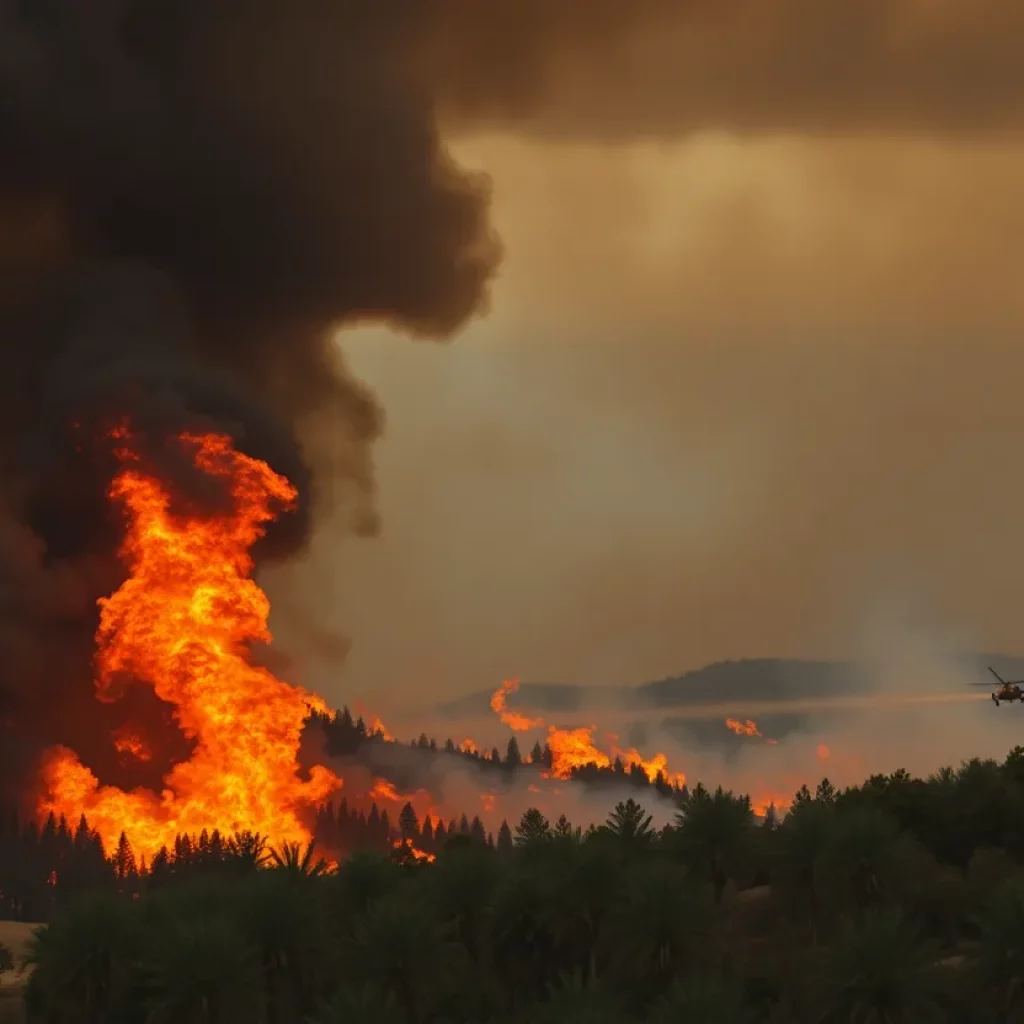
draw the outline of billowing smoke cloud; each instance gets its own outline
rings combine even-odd
[[[0,718],[13,726],[0,743],[24,767],[41,744],[67,742],[118,783],[116,763],[100,764],[117,709],[94,709],[89,666],[97,596],[117,586],[116,528],[101,497],[111,469],[95,434],[110,417],[132,414],[164,472],[180,474],[161,438],[185,425],[215,425],[295,479],[306,498],[298,515],[267,542],[291,552],[307,537],[311,500],[331,490],[356,528],[375,527],[371,449],[383,417],[371,394],[348,375],[329,339],[337,326],[379,320],[421,337],[445,338],[484,307],[501,252],[488,224],[488,182],[457,167],[440,133],[496,126],[574,136],[675,135],[706,126],[783,131],[894,127],[945,132],[1018,125],[1023,15],[1011,3],[943,4],[791,0],[763,9],[752,0],[705,6],[662,0],[619,3],[416,0],[383,4],[312,0],[296,11],[264,0],[108,0],[88,5],[52,0],[0,7],[0,202],[5,230],[0,245],[1,426],[0,633]],[[161,707],[132,713],[162,721]]]
[[[304,496],[298,514],[267,539],[268,553],[292,551],[304,543],[320,474],[358,529],[374,528],[370,445],[381,429],[381,414],[372,396],[346,373],[330,343],[333,328],[356,321],[382,320],[428,338],[449,335],[481,306],[500,253],[487,225],[488,184],[460,171],[447,157],[435,123],[432,94],[407,74],[409,42],[401,18],[362,4],[314,2],[299,17],[277,3],[106,2],[88,6],[59,2],[5,5],[0,14],[0,203],[6,226],[0,248],[3,375],[0,390],[4,492],[0,594],[1,715],[13,736],[0,738],[5,760],[25,770],[41,744],[67,742],[110,781],[125,782],[110,746],[110,730],[127,709],[95,706],[90,661],[97,597],[118,585],[117,525],[103,498],[113,468],[101,435],[110,420],[129,415],[151,460],[184,499],[208,501],[166,438],[195,424],[229,431],[245,449],[290,476]],[[129,714],[160,728],[165,709],[138,707]],[[155,778],[167,763],[148,766]],[[5,781],[18,774],[5,762]]]

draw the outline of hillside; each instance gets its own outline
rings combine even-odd
[[[784,701],[823,696],[839,697],[868,691],[872,674],[871,666],[851,661],[814,661],[774,658],[760,658],[718,662],[671,677],[633,686],[594,687],[561,683],[523,682],[512,704],[551,713],[600,708],[637,712],[737,701]],[[991,665],[1003,675],[1024,676],[1024,656],[969,652],[955,659],[954,672],[962,672],[964,684],[988,681],[985,665]],[[493,688],[439,704],[436,709],[442,716],[458,718],[487,713]]]

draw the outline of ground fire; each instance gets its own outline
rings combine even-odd
[[[651,781],[661,775],[666,781],[682,786],[686,780],[684,772],[669,773],[666,755],[659,753],[646,760],[634,749],[623,750],[617,746],[617,736],[609,735],[610,752],[603,751],[594,744],[594,726],[564,729],[549,724],[547,742],[552,754],[552,776],[568,780],[574,769],[590,764],[603,768],[610,767],[617,757],[625,768],[639,766]],[[507,708],[507,698],[519,690],[519,680],[510,679],[503,682],[491,697],[491,707],[499,716],[502,722],[514,731],[525,732],[545,726],[543,718],[532,718]]]
[[[160,698],[174,706],[179,727],[196,745],[192,757],[170,770],[162,793],[104,787],[71,749],[57,748],[47,753],[43,769],[45,791],[40,810],[76,821],[83,812],[110,850],[124,831],[138,853],[151,856],[178,835],[218,829],[227,834],[244,829],[259,832],[275,843],[308,841],[307,816],[341,784],[327,768],[313,768],[308,779],[300,779],[297,756],[302,728],[310,709],[327,710],[321,699],[281,680],[251,661],[249,644],[268,641],[269,600],[251,577],[253,563],[250,550],[269,522],[293,503],[297,494],[291,484],[264,463],[238,452],[226,436],[183,434],[177,442],[199,470],[231,495],[231,511],[213,516],[175,514],[169,489],[147,470],[127,430],[119,430],[113,439],[121,468],[110,489],[110,498],[123,509],[127,529],[121,552],[130,576],[114,594],[102,601],[97,643],[97,697],[108,700],[126,680],[151,686]],[[145,747],[127,730],[111,740],[129,755]]]

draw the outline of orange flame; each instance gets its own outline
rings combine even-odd
[[[394,803],[410,803],[419,817],[430,816],[434,818],[439,817],[438,809],[432,805],[432,799],[430,793],[425,789],[419,789],[412,793],[401,793],[395,785],[388,780],[381,778],[376,778],[369,793],[370,797],[375,800],[388,801]]]
[[[481,804],[484,811],[489,812],[493,811],[496,803],[496,798],[494,792],[485,792],[480,794]]]
[[[737,735],[755,737],[761,737],[762,734],[754,721],[749,719],[744,722],[731,718],[727,718],[725,723],[728,728]]]
[[[249,829],[264,834],[274,843],[308,841],[311,833],[302,819],[342,784],[330,770],[317,765],[306,782],[299,778],[297,756],[302,728],[310,707],[326,712],[322,699],[278,679],[266,669],[251,664],[247,647],[254,641],[270,642],[268,598],[250,576],[253,566],[249,550],[278,512],[294,505],[296,489],[264,463],[237,452],[227,436],[185,434],[178,440],[200,470],[225,484],[233,499],[233,511],[211,517],[172,514],[170,494],[131,451],[128,431],[122,428],[113,435],[125,442],[115,451],[123,466],[108,492],[124,508],[128,527],[121,553],[131,575],[112,596],[102,599],[97,658],[99,697],[108,699],[121,679],[143,680],[176,709],[175,716],[184,733],[197,741],[193,756],[167,773],[163,793],[102,786],[71,750],[61,747],[49,751],[42,771],[46,794],[39,809],[75,820],[83,812],[110,849],[124,830],[137,853],[151,857],[180,833]]]
[[[375,734],[379,734],[381,738],[386,742],[395,742],[393,735],[389,733],[381,719],[375,716],[372,720],[370,731],[371,735]]]
[[[385,779],[376,779],[374,785],[370,791],[370,796],[375,799],[382,799],[392,801],[397,801],[401,798],[393,784]]]
[[[519,679],[510,679],[503,682],[499,688],[492,696],[490,701],[491,709],[499,715],[500,720],[514,731],[524,732],[545,725],[542,718],[533,719],[507,708],[507,697],[519,689]]]
[[[115,749],[120,753],[144,762],[152,760],[152,753],[141,737],[127,725],[113,733],[113,741]]]
[[[398,850],[403,850],[409,854],[416,860],[431,863],[436,860],[436,856],[420,849],[407,840],[399,838],[392,842],[393,849]]]
[[[466,738],[459,747],[461,751],[468,754],[475,754],[479,753],[479,748],[472,739]]]
[[[790,798],[777,794],[763,794],[751,798],[751,808],[756,815],[764,817],[770,808],[774,808],[777,814],[782,815],[788,810],[792,802]]]
[[[666,755],[659,753],[649,760],[645,760],[635,749],[625,751],[614,748],[615,736],[610,737],[613,744],[612,756],[598,749],[593,740],[594,726],[564,729],[548,725],[548,743],[552,756],[550,776],[563,779],[569,778],[573,770],[592,763],[601,768],[611,767],[615,756],[619,756],[627,769],[638,765],[653,782],[660,771],[668,781],[683,785],[687,779],[684,773],[669,773]],[[522,731],[546,725],[542,718],[531,718],[506,710],[507,697],[518,690],[519,682],[516,678],[503,682],[491,697],[490,705],[503,722],[515,731]]]

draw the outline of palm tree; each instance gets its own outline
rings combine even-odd
[[[500,865],[490,851],[475,845],[464,848],[454,848],[440,857],[433,867],[429,888],[430,899],[436,909],[439,920],[450,926],[453,934],[462,943],[474,965],[480,965],[485,958],[488,927],[498,884]]]
[[[549,846],[550,856],[543,861],[535,857],[530,870],[541,872],[547,888],[543,919],[548,934],[553,938],[564,966],[568,969],[581,969],[589,983],[596,982],[598,975],[598,954],[608,915],[618,896],[624,881],[622,852],[616,844],[589,840],[582,843],[557,843]]]
[[[410,1024],[418,1024],[426,1018],[432,1007],[457,988],[458,981],[464,974],[465,954],[461,947],[452,941],[443,925],[434,917],[425,901],[414,894],[396,893],[372,904],[362,918],[353,923],[352,934],[343,945],[343,968],[350,979],[371,983],[382,997],[393,992]]]
[[[612,909],[606,932],[616,973],[627,981],[641,983],[648,989],[663,990],[689,968],[705,964],[713,948],[714,912],[712,891],[708,884],[669,862],[658,861],[630,876]]]
[[[687,1024],[747,1024],[754,1019],[754,1015],[744,1004],[742,986],[729,979],[716,975],[696,974],[675,985],[666,998],[657,1005],[648,1019],[650,1024],[676,1024],[681,1021]]]
[[[238,918],[258,952],[268,1024],[297,1020],[315,1006],[317,999],[326,994],[337,969],[338,948],[331,922],[331,908],[324,891],[329,879],[311,878],[308,874],[285,869],[259,872],[238,893]]]
[[[260,976],[257,952],[248,937],[236,924],[224,915],[191,916],[187,919],[174,921],[152,931],[145,951],[143,971],[149,1024],[244,1024],[260,1014]]]
[[[754,838],[754,819],[748,797],[739,797],[718,787],[712,795],[698,784],[681,812],[677,813],[674,828],[668,838],[688,866],[713,885],[716,902],[720,902],[728,882],[735,879],[746,866]]]
[[[336,875],[328,880],[328,884],[333,891],[333,897],[338,923],[344,931],[353,918],[364,913],[372,903],[394,891],[405,880],[402,869],[387,855],[377,851],[357,851],[341,864]]]
[[[37,930],[30,941],[24,963],[34,969],[26,988],[26,999],[32,1015],[42,1020],[73,1024],[111,1024],[130,1010],[133,998],[134,970],[137,964],[142,930],[135,904],[106,893],[93,893],[80,899],[46,926]]]
[[[620,1024],[623,1020],[623,1009],[619,1004],[621,996],[615,989],[598,982],[588,982],[580,970],[560,976],[557,982],[549,988],[546,999],[538,1006],[535,1015],[541,1024]]]
[[[227,860],[245,871],[251,871],[265,865],[270,856],[267,839],[258,833],[247,830],[234,833],[227,843]]]
[[[320,857],[314,860],[315,842],[311,841],[303,847],[299,842],[286,842],[281,845],[280,849],[275,848],[270,850],[270,861],[273,867],[304,878],[312,878],[325,874],[330,870],[327,861]]]
[[[537,850],[528,864],[520,863],[500,883],[495,893],[489,932],[489,943],[493,952],[494,968],[503,984],[513,1010],[523,1012],[553,983],[560,970],[556,940],[550,929],[551,913],[550,895],[552,887],[548,870],[549,859],[555,852],[557,844],[544,843],[545,858]]]
[[[641,848],[650,845],[657,837],[657,831],[651,827],[652,816],[647,814],[642,806],[630,797],[627,801],[617,803],[606,822],[599,831],[615,838],[625,846],[631,848]]]
[[[838,814],[823,867],[829,891],[841,904],[854,911],[892,903],[904,896],[925,858],[922,850],[912,837],[901,831],[896,821],[888,814],[871,806]]]
[[[358,989],[343,986],[335,991],[331,998],[321,1000],[314,1014],[306,1018],[306,1024],[402,1024],[403,1016],[391,994],[382,997],[370,987]]]
[[[827,896],[824,873],[835,827],[835,813],[831,805],[814,800],[798,803],[771,835],[769,859],[772,890],[803,919],[805,914],[811,925],[812,946],[817,944],[822,912]]]
[[[973,957],[973,973],[980,992],[993,997],[1001,1019],[1018,1021],[1024,1019],[1024,881],[1012,880],[1007,883],[987,901],[982,911],[975,919],[979,941]]]
[[[943,980],[936,965],[936,951],[930,944],[922,941],[897,911],[891,909],[869,910],[858,922],[847,922],[836,943],[819,956],[814,997],[818,1009],[817,1020],[822,1024],[848,1024],[852,1022],[884,1022],[888,1024],[943,1024],[946,1020]]]

